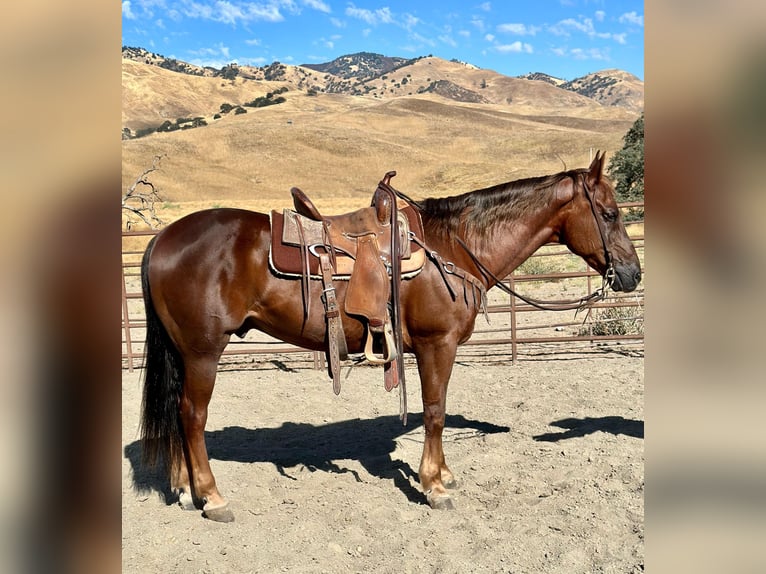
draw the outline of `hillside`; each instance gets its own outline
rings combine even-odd
[[[561,88],[572,91],[593,99],[604,105],[621,107],[638,112],[642,111],[644,106],[644,83],[635,76],[620,70],[610,69],[590,74],[562,84]]]
[[[402,58],[384,56],[367,52],[362,52],[340,57],[330,62],[321,64],[302,64],[301,67],[311,69],[323,73],[328,73],[343,79],[353,79],[362,80],[383,75],[407,64],[413,61]]]
[[[151,165],[155,155],[163,158],[152,179],[162,195],[161,216],[170,221],[189,211],[214,205],[237,206],[264,211],[291,205],[289,187],[300,186],[328,214],[366,204],[378,180],[389,170],[397,170],[394,185],[415,197],[451,195],[506,181],[586,165],[592,152],[599,148],[611,154],[622,147],[622,138],[637,116],[635,112],[619,107],[602,105],[587,97],[541,81],[512,78],[459,63],[429,57],[418,59],[381,76],[358,83],[357,92],[369,88],[367,97],[327,90],[339,81],[357,82],[309,68],[274,63],[266,67],[229,67],[229,77],[175,72],[167,67],[128,58],[123,59],[123,127],[130,131],[123,143],[123,188]],[[165,123],[177,129],[136,138],[136,131]]]
[[[565,80],[551,76],[547,74],[539,72],[533,72],[531,73],[525,74],[517,77],[523,79],[541,81],[543,81],[552,85],[559,87],[567,82]]]

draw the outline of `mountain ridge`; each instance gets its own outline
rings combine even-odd
[[[584,102],[537,87],[522,88],[518,81],[540,83],[584,97],[601,105],[621,107],[637,113],[643,110],[643,82],[633,75],[621,70],[612,69],[597,71],[569,81],[540,72],[533,72],[517,77],[507,76],[457,60],[447,61],[430,55],[413,58],[390,57],[370,52],[360,52],[341,56],[329,62],[314,64],[289,65],[276,61],[264,66],[248,66],[231,63],[219,69],[198,66],[139,48],[123,46],[122,51],[123,58],[184,74],[232,81],[237,79],[285,83],[289,88],[312,93],[332,93],[383,98],[429,93],[435,93],[454,100],[463,102],[509,104],[518,100],[518,92],[535,92],[539,97],[562,101],[566,105],[581,106]]]

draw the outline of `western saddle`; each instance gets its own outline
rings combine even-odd
[[[379,183],[369,206],[343,215],[323,216],[308,197],[298,188],[291,189],[295,210],[271,211],[272,237],[269,263],[275,272],[283,276],[300,278],[302,285],[304,324],[308,317],[311,295],[310,280],[323,281],[323,300],[327,327],[327,360],[335,394],[340,393],[340,361],[349,358],[333,281],[348,281],[344,305],[346,314],[362,318],[366,327],[365,358],[372,363],[385,365],[385,388],[389,391],[400,385],[403,412],[406,416],[399,293],[402,277],[408,278],[417,275],[425,264],[426,254],[422,247],[423,229],[419,212],[399,195],[390,185],[390,179],[397,174],[391,170]]]

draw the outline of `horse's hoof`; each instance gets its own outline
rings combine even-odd
[[[187,491],[181,491],[178,495],[178,504],[182,509],[187,511],[196,509],[191,493]]]
[[[455,508],[452,498],[448,495],[440,495],[436,496],[428,494],[427,497],[428,502],[431,508],[437,510],[454,510]]]
[[[234,515],[229,506],[228,502],[221,506],[212,508],[206,504],[203,510],[203,517],[214,521],[227,523],[234,521]]]

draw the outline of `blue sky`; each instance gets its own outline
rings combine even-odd
[[[620,68],[644,79],[644,7],[641,1],[577,0],[496,0],[492,1],[452,0],[401,1],[373,0],[122,0],[122,43],[199,65],[219,67],[231,62],[259,67],[277,61],[293,65],[328,62],[339,56],[364,51],[407,58],[430,55],[460,60],[510,76],[539,71],[568,80],[605,68]]]

